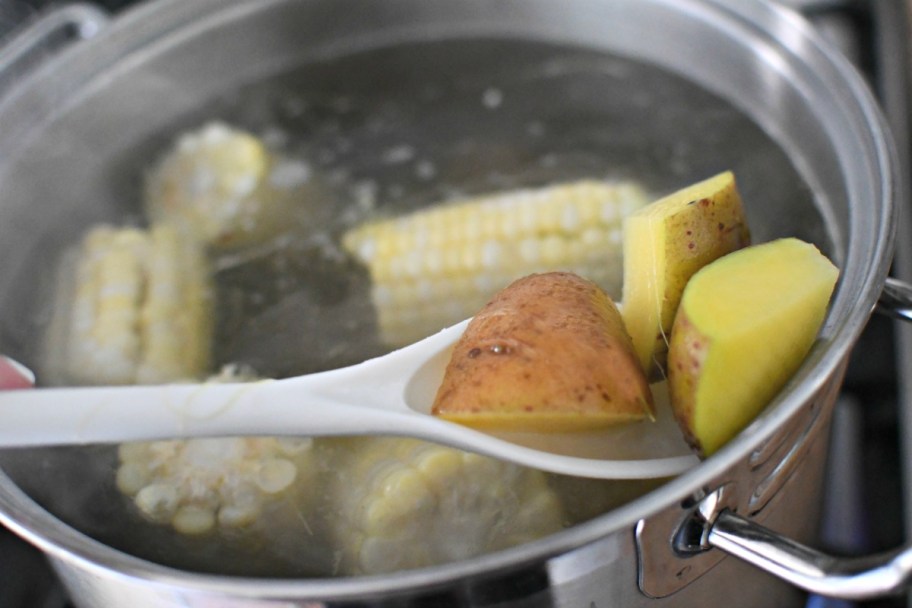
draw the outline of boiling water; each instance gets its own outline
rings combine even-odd
[[[167,132],[149,132],[132,146],[85,164],[78,178],[54,190],[76,209],[95,202],[98,209],[48,223],[37,248],[50,269],[58,254],[95,221],[143,221],[139,201],[143,174],[177,134],[217,118],[257,133],[276,151],[305,165],[324,193],[319,205],[299,209],[288,219],[288,232],[262,248],[217,257],[218,318],[215,347],[216,364],[243,362],[265,376],[287,376],[355,363],[386,350],[377,338],[366,273],[343,255],[337,239],[344,230],[374,216],[392,215],[464,195],[583,178],[636,179],[657,195],[729,168],[736,173],[757,241],[792,234],[827,247],[824,233],[794,233],[794,226],[822,226],[822,222],[796,220],[796,214],[817,214],[810,195],[787,159],[767,136],[730,105],[682,80],[647,65],[585,51],[529,42],[477,40],[411,44],[309,64],[228,93],[172,123]],[[334,548],[307,533],[320,522],[305,522],[296,530],[266,530],[265,534],[185,538],[163,527],[143,523],[113,485],[116,457],[109,446],[8,452],[1,457],[6,471],[39,503],[76,528],[120,550],[166,564],[195,570],[280,576],[326,576],[334,573]],[[53,285],[26,272],[5,277],[9,290],[3,301],[0,338],[5,350],[41,371],[39,344],[47,322],[45,302]],[[595,516],[652,488],[652,484],[555,479],[551,481],[563,496],[569,525]],[[12,192],[28,192],[32,185],[20,183]],[[321,510],[314,517],[331,518],[335,514]],[[67,177],[80,170],[68,165]]]

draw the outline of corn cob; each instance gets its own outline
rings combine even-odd
[[[263,142],[253,135],[218,122],[203,125],[199,130],[183,134],[150,174],[146,184],[146,209],[148,217],[154,222],[169,221],[187,226],[200,241],[218,249],[229,249],[262,242],[278,233],[288,221],[290,193],[302,194],[299,189],[310,181],[310,167],[301,161],[281,160],[269,152]]]
[[[169,524],[181,534],[200,534],[219,528],[238,528],[252,524],[263,515],[266,503],[280,501],[300,502],[299,491],[309,487],[315,468],[311,462],[311,439],[267,438],[213,438],[122,444],[119,449],[120,465],[116,478],[118,489],[132,498],[139,511],[152,522]]]
[[[514,280],[531,273],[558,270],[572,271],[594,281],[615,298],[619,297],[622,278],[622,218],[649,202],[646,193],[636,183],[587,180],[542,188],[497,194],[444,204],[395,219],[375,221],[353,229],[342,237],[345,249],[368,268],[372,279],[371,297],[376,310],[382,339],[392,347],[407,344],[474,314],[496,292]]]
[[[173,227],[157,226],[148,231],[132,228],[119,228],[103,225],[90,230],[75,253],[72,267],[65,267],[56,314],[60,316],[49,335],[48,379],[53,383],[84,384],[150,384],[196,378],[208,369],[212,316],[211,288],[208,265],[202,253],[192,240],[184,237]]]
[[[311,501],[313,481],[318,469],[312,451],[313,442],[310,438],[230,437],[127,443],[118,447],[120,464],[116,477],[117,488],[132,499],[139,512],[152,522],[171,525],[179,533],[190,535],[202,534],[217,528],[226,530],[247,527],[257,521],[276,503],[287,503],[297,514]],[[211,377],[208,382],[238,382],[256,380],[253,371],[227,365],[219,375]]]
[[[341,553],[341,568],[344,574],[376,574],[443,563],[523,543],[556,531],[562,526],[562,511],[556,494],[549,488],[544,474],[493,459],[413,439],[385,438],[354,438],[322,441],[321,445],[330,447],[335,474],[329,482],[329,495],[336,514],[331,523],[332,537]]]

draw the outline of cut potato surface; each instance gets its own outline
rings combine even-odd
[[[650,377],[657,377],[664,367],[667,350],[667,341],[684,288],[691,276],[709,262],[749,244],[750,237],[734,175],[730,172],[726,172],[678,191],[649,205],[628,217],[624,223],[624,255],[623,318],[642,366]]]
[[[812,245],[793,238],[789,238],[747,248],[719,259],[695,274],[685,290],[672,332],[668,355],[669,386],[673,410],[689,443],[703,455],[712,454],[750,423],[797,370],[809,351],[823,322],[838,275],[836,267]]]
[[[636,357],[616,306],[597,285],[572,273],[556,272],[530,275],[513,283],[494,297],[472,320],[455,348],[433,407],[433,413],[449,420],[471,426],[547,432],[589,429],[654,417],[654,406],[648,383]]]

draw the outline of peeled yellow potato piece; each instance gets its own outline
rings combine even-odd
[[[822,324],[838,275],[836,267],[812,245],[792,237],[740,250],[715,261],[695,274],[686,287],[673,327],[668,355],[669,390],[675,415],[689,443],[704,456],[711,455],[749,424],[797,370],[810,349]]]
[[[684,287],[694,273],[709,262],[749,244],[750,236],[734,176],[731,172],[725,172],[664,197],[629,216],[624,223],[624,253],[623,318],[642,366],[649,377],[657,377],[664,367],[667,350],[667,340]]]
[[[655,416],[652,395],[615,305],[597,285],[572,273],[555,272],[530,275],[515,282],[500,292],[472,320],[455,348],[433,405],[433,413],[449,420],[471,426],[541,432],[592,429]]]

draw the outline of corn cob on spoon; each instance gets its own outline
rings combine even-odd
[[[625,479],[665,477],[681,473],[698,462],[685,443],[668,410],[660,411],[656,422],[634,423],[592,433],[552,434],[488,434],[436,418],[428,413],[453,347],[466,328],[466,320],[410,346],[354,366],[292,378],[249,383],[183,384],[118,387],[58,388],[0,392],[0,447],[128,442],[168,438],[253,435],[339,436],[372,435],[412,436],[484,454],[542,470],[584,477]]]

